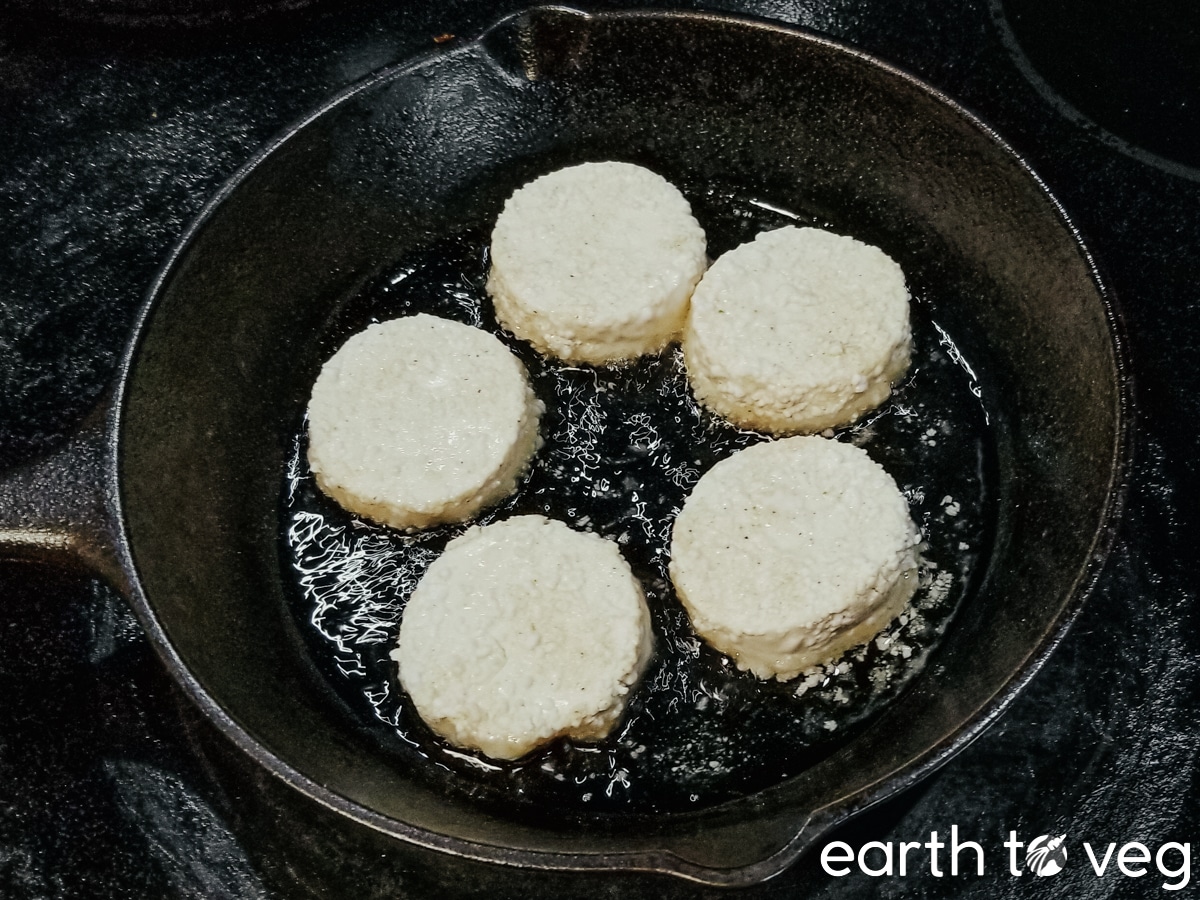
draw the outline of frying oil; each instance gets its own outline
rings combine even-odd
[[[545,359],[497,327],[484,287],[488,267],[486,231],[469,231],[442,239],[392,267],[345,306],[326,338],[327,355],[371,322],[423,312],[482,327],[500,337],[523,361],[546,408],[542,423],[543,446],[517,493],[476,520],[483,524],[519,514],[539,513],[616,541],[644,588],[652,615],[656,654],[615,733],[596,745],[561,741],[512,764],[452,748],[425,728],[398,684],[391,658],[406,600],[431,562],[466,525],[444,526],[409,536],[356,518],[320,493],[306,464],[304,424],[300,422],[283,488],[285,571],[292,573],[291,610],[314,661],[350,716],[367,729],[380,752],[444,789],[514,815],[589,820],[706,807],[770,786],[814,764],[848,741],[917,676],[951,622],[954,610],[982,577],[994,524],[995,449],[975,372],[923,300],[933,288],[913,283],[913,366],[886,404],[832,437],[860,445],[896,479],[925,538],[920,587],[906,611],[872,642],[786,683],[759,681],[704,644],[694,633],[666,575],[672,520],[699,477],[720,459],[766,438],[733,427],[699,407],[691,396],[678,347],[621,367],[570,366]],[[708,231],[712,256],[778,224],[824,224],[748,198],[710,193],[696,201],[697,216]]]

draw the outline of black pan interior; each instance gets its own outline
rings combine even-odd
[[[488,846],[583,854],[671,849],[694,862],[717,867],[755,863],[781,848],[818,808],[860,802],[896,770],[939,753],[1020,674],[1074,604],[1109,509],[1121,432],[1121,387],[1107,307],[1087,259],[1055,205],[1013,155],[941,97],[842,48],[790,31],[713,17],[657,14],[592,16],[543,9],[504,23],[480,40],[376,77],[298,130],[245,173],[193,234],[168,273],[141,333],[124,385],[120,446],[122,500],[144,618],[165,635],[164,651],[230,719],[233,737],[262,744],[265,761],[311,792],[398,835],[435,834]],[[605,157],[640,161],[699,196],[707,186],[832,223],[886,248],[927,291],[920,301],[927,340],[934,322],[948,333],[976,372],[994,454],[994,531],[989,562],[931,662],[881,714],[814,764],[740,800],[652,817],[634,832],[582,814],[567,826],[559,818],[508,814],[416,774],[334,695],[289,607],[295,599],[279,546],[287,512],[279,497],[309,389],[354,299],[370,295],[391,270],[455,235],[479,233],[521,182],[561,164]]]
[[[430,563],[465,525],[444,526],[408,536],[349,514],[319,491],[307,464],[303,423],[298,423],[295,453],[280,484],[284,505],[281,547],[291,615],[313,661],[354,719],[372,731],[397,765],[443,790],[528,818],[590,823],[597,817],[700,809],[763,789],[817,763],[849,740],[920,672],[962,597],[979,578],[994,524],[995,447],[972,367],[930,315],[939,286],[915,284],[915,363],[887,403],[837,437],[864,447],[899,483],[926,538],[920,590],[908,612],[877,640],[808,676],[788,683],[765,682],[741,672],[697,638],[672,588],[668,570],[670,524],[700,476],[718,461],[765,438],[736,428],[698,407],[691,394],[678,347],[624,366],[568,366],[548,360],[497,326],[486,292],[488,231],[475,229],[449,236],[399,262],[344,306],[324,342],[329,356],[348,337],[374,322],[422,312],[470,324],[496,334],[523,361],[547,410],[540,431],[545,442],[517,494],[480,516],[484,524],[523,514],[547,515],[615,541],[644,587],[654,622],[656,655],[617,733],[600,743],[558,742],[511,765],[455,750],[428,731],[398,685],[392,651],[407,598]],[[720,192],[712,185],[684,186],[716,256],[762,231],[793,222],[845,231],[847,226]]]

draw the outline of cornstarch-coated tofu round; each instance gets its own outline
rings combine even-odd
[[[733,658],[738,667],[765,679],[790,680],[811,666],[834,660],[846,650],[871,639],[901,612],[917,586],[919,533],[911,519],[906,500],[891,477],[860,448],[817,436],[802,436],[756,444],[718,463],[699,480],[673,525],[669,575],[697,633],[713,647]]]
[[[591,741],[606,736],[621,717],[628,698],[653,652],[650,619],[642,590],[614,543],[592,534],[573,531],[560,522],[531,514],[472,529],[452,541],[428,570],[403,610],[398,646],[392,654],[399,667],[399,679],[426,725],[452,744],[504,760],[516,759],[559,736]]]
[[[349,339],[323,367],[315,383],[308,408],[308,460],[320,489],[349,511],[402,530],[414,530],[467,519],[512,493],[539,445],[538,425],[543,406],[532,390],[523,364],[492,334],[463,324],[423,314],[374,324]]]
[[[817,432],[850,423],[885,400],[910,363],[909,295],[901,268],[878,248],[821,229],[788,227],[767,232],[721,256],[706,273],[694,292],[682,342],[689,381],[699,402],[741,427],[780,435]]]
[[[680,335],[691,295],[706,266],[706,238],[683,195],[662,177],[640,166],[618,162],[578,164],[543,176],[517,190],[504,206],[491,236],[491,267],[487,287],[501,325],[546,355],[566,361],[599,364],[629,359],[660,350]]]

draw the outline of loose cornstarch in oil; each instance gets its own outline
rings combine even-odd
[[[759,790],[806,769],[845,743],[918,674],[961,601],[982,572],[992,537],[995,452],[975,374],[946,331],[930,317],[937,285],[912,284],[914,349],[911,369],[885,404],[835,436],[862,447],[895,478],[925,539],[919,589],[906,611],[870,643],[786,683],[759,681],[696,638],[666,576],[672,520],[701,474],[722,458],[766,438],[730,426],[697,406],[690,394],[678,347],[620,367],[571,366],[546,360],[497,326],[486,296],[487,230],[449,236],[399,262],[347,304],[324,339],[332,349],[372,322],[423,312],[482,327],[500,337],[522,360],[546,409],[541,428],[545,442],[517,493],[476,520],[484,524],[518,514],[538,513],[616,541],[647,594],[657,651],[614,734],[596,745],[559,741],[514,763],[502,763],[451,748],[427,730],[398,686],[391,658],[406,600],[431,562],[466,525],[445,526],[408,536],[355,518],[320,494],[305,463],[305,422],[299,421],[283,492],[282,556],[290,578],[290,609],[315,664],[350,715],[401,768],[510,817],[582,819],[702,808]],[[713,255],[785,222],[846,229],[734,194],[711,192],[691,198]]]

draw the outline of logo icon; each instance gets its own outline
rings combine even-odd
[[[1065,866],[1067,859],[1067,850],[1064,844],[1066,834],[1055,837],[1043,834],[1029,843],[1027,850],[1027,864],[1029,869],[1040,876],[1050,876],[1059,873]]]

